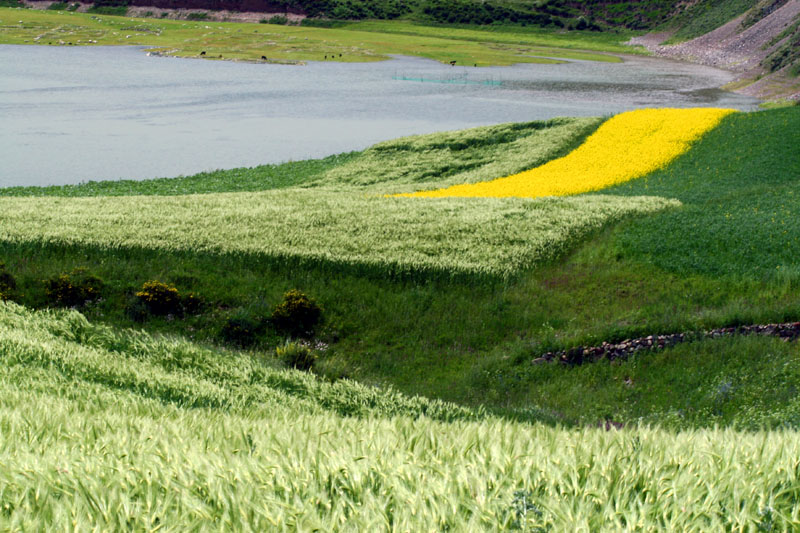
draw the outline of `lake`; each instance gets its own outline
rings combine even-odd
[[[0,45],[0,186],[63,184],[110,179],[141,179],[194,174],[201,171],[321,157],[364,148],[376,142],[408,135],[514,121],[525,121],[555,117],[606,115],[636,108],[708,106],[754,110],[759,100],[716,89],[734,77],[727,71],[655,58],[627,57],[623,63],[572,61],[562,64],[530,64],[487,68],[453,67],[424,59],[402,57],[378,63],[311,62],[304,66],[244,63],[149,56],[140,49],[129,47],[61,47]]]

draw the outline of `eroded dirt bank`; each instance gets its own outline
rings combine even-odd
[[[751,26],[743,29],[742,21],[747,17],[746,13],[711,32],[689,41],[672,45],[661,44],[670,37],[670,33],[651,33],[644,36],[631,39],[630,44],[643,45],[657,56],[687,61],[725,69],[737,73],[737,80],[727,88],[737,92],[764,99],[789,98],[800,101],[800,78],[791,76],[786,67],[771,74],[763,64],[764,60],[785,43],[789,36],[779,40],[781,33],[797,21],[800,16],[800,0],[789,0],[788,2]]]

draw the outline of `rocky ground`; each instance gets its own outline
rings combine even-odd
[[[702,332],[692,332],[663,335],[652,335],[635,339],[627,339],[617,343],[604,342],[600,345],[589,347],[581,346],[559,352],[549,352],[533,360],[531,364],[539,364],[551,362],[557,362],[568,365],[575,365],[604,359],[608,360],[625,359],[637,352],[663,349],[674,345],[683,342],[705,338],[717,338],[738,335],[757,335],[774,336],[789,341],[800,337],[800,322],[742,326],[736,327],[720,328]]]
[[[730,70],[738,74],[737,80],[729,87],[737,92],[765,99],[788,98],[800,101],[800,79],[791,76],[784,70],[769,74],[760,64],[764,59],[781,45],[783,41],[770,44],[773,39],[800,17],[800,0],[790,0],[785,4],[745,30],[741,26],[746,13],[711,32],[689,41],[671,45],[661,44],[670,37],[671,33],[654,33],[631,39],[630,44],[644,46],[658,56],[687,61]]]

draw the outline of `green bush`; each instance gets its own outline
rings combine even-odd
[[[98,299],[101,295],[104,284],[101,279],[88,272],[87,268],[77,268],[68,274],[61,274],[44,281],[45,289],[45,295],[49,304],[62,307],[76,307]]]
[[[182,317],[187,314],[199,314],[205,305],[203,300],[196,293],[181,294],[175,286],[158,281],[151,280],[143,284],[142,288],[133,295],[127,304],[126,312],[133,321],[143,321],[150,315],[162,316],[171,315]]]
[[[284,294],[283,301],[275,307],[270,318],[271,322],[277,330],[294,337],[310,336],[322,318],[322,309],[315,301],[302,292],[295,289]]]
[[[187,15],[187,20],[200,21],[209,19],[209,17],[208,13],[204,12],[192,12]]]
[[[133,322],[143,323],[149,318],[150,314],[148,307],[144,302],[134,295],[131,295],[128,299],[125,309],[125,313]]]
[[[175,287],[159,281],[149,281],[144,283],[140,291],[135,293],[136,298],[141,302],[150,314],[162,316],[172,314],[181,314],[182,310],[181,299],[179,292]]]
[[[283,15],[276,15],[266,20],[266,23],[273,24],[281,25],[285,25],[289,23],[289,20],[287,16]]]
[[[315,353],[312,349],[305,345],[295,341],[287,341],[284,345],[276,348],[276,356],[288,366],[299,370],[308,371],[314,367],[317,357]]]
[[[220,332],[222,338],[227,342],[244,347],[251,346],[256,342],[258,333],[260,329],[260,324],[256,321],[246,316],[235,316],[227,319],[223,325]]]
[[[348,23],[344,21],[325,19],[308,18],[308,17],[301,20],[300,25],[308,27],[329,28],[338,28],[343,27]]]
[[[46,9],[51,10],[64,10],[68,9],[69,5],[65,2],[54,2]]]
[[[4,263],[0,261],[0,301],[3,301],[11,299],[11,294],[15,291],[17,286],[15,278],[7,271]]]
[[[87,12],[97,14],[113,16],[124,16],[127,14],[128,8],[126,5],[114,6],[97,5],[96,3],[88,9]]]
[[[181,304],[182,310],[184,314],[196,314],[200,313],[203,309],[204,305],[204,301],[196,294],[192,292],[185,295],[181,297]]]
[[[78,3],[72,3],[67,7],[67,11],[73,12],[77,10],[80,6],[80,4]]]

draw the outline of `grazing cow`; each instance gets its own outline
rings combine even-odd
[[[267,57],[262,55],[261,58],[263,60],[267,60]]]
[[[450,60],[450,65],[453,66],[455,66],[456,62],[457,61],[453,60],[451,62]]]
[[[200,54],[202,56],[206,55],[206,51],[201,51]]]

